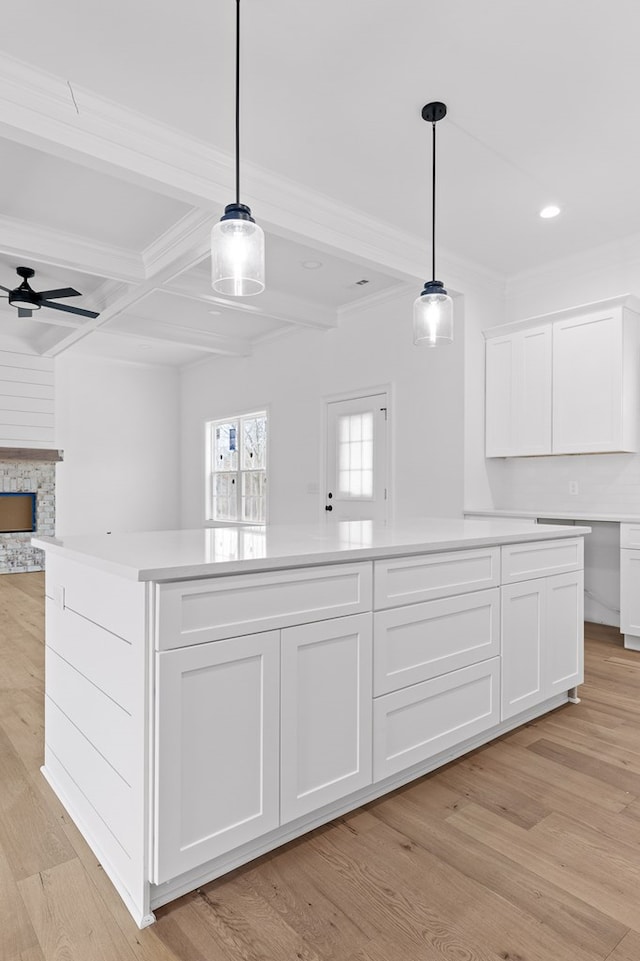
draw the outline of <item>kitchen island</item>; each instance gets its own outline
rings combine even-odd
[[[249,527],[33,539],[46,553],[46,698],[44,775],[82,832],[140,927],[153,922],[153,909],[354,808],[382,795],[516,726],[572,700],[583,677],[583,538],[589,527],[530,526],[514,520],[424,519],[381,527],[365,521],[299,526]]]

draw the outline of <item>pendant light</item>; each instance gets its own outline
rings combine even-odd
[[[435,279],[435,212],[436,190],[436,123],[446,115],[446,104],[439,102],[431,102],[423,107],[421,114],[423,119],[432,124],[432,280],[426,282],[423,291],[414,303],[413,318],[414,344],[418,346],[434,347],[453,342],[453,302],[441,281]]]
[[[264,290],[264,234],[260,226],[255,223],[248,206],[240,202],[240,178],[239,174],[240,160],[239,136],[240,126],[240,0],[236,0],[236,58],[235,81],[235,169],[236,197],[235,202],[226,206],[224,215],[212,229],[211,242],[212,286],[217,293],[230,296],[245,296],[257,294]]]

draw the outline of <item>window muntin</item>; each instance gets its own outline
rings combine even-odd
[[[360,413],[340,416],[338,424],[338,490],[342,497],[362,499],[373,498],[373,412],[367,411]]]
[[[207,520],[264,524],[266,519],[267,414],[263,411],[208,423],[208,491]]]

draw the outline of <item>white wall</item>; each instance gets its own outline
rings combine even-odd
[[[60,535],[95,532],[169,529],[179,527],[179,376],[176,370],[96,359],[79,353],[65,353],[56,359],[56,446],[64,450],[64,461],[57,466],[56,491],[56,532]]]
[[[271,523],[314,521],[322,514],[323,494],[308,494],[309,484],[319,484],[322,492],[322,414],[324,397],[344,392],[392,384],[391,422],[395,479],[390,488],[396,517],[459,515],[463,507],[464,463],[464,314],[474,313],[474,296],[456,299],[456,325],[454,345],[433,350],[412,346],[412,295],[405,294],[344,317],[338,328],[329,332],[302,329],[258,346],[251,358],[217,359],[182,371],[182,526],[201,526],[204,519],[204,424],[208,420],[265,407],[269,410],[269,519]]]
[[[21,351],[4,350],[0,351],[0,447],[27,448],[54,448],[54,375],[52,359]]]

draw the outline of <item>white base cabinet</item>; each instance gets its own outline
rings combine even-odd
[[[267,572],[141,584],[58,556],[47,558],[47,740],[44,773],[83,832],[140,927],[153,922],[152,909],[452,759],[516,725],[566,701],[567,692],[582,681],[582,539],[554,534],[554,538],[435,552]]]
[[[502,587],[502,674],[501,719],[506,720],[544,701],[559,691],[567,691],[583,682],[583,607],[584,599],[583,571],[574,572],[508,584]]]

